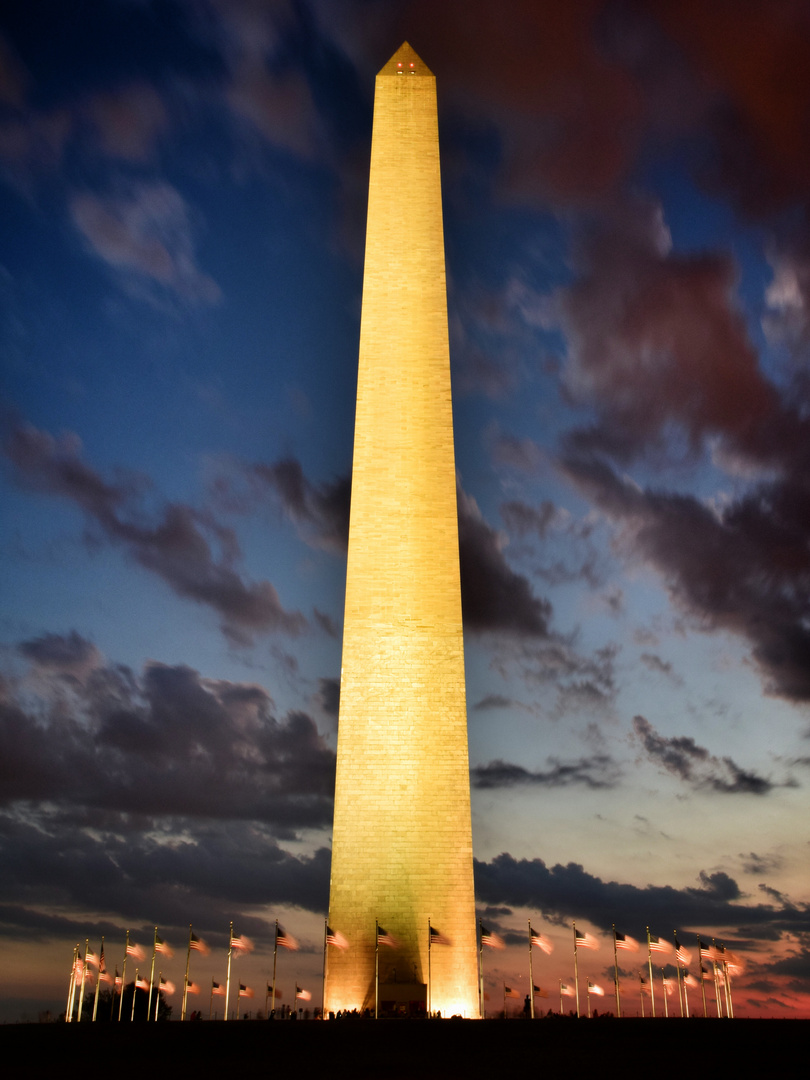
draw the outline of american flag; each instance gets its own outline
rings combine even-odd
[[[145,990],[149,990],[150,985],[148,980],[144,977],[137,977],[135,984],[136,988],[139,988]]]
[[[501,937],[496,933],[487,929],[483,924],[480,924],[481,940],[481,944],[498,949],[505,949],[505,945]]]
[[[383,945],[393,948],[399,948],[399,941],[391,934],[382,927],[378,925],[377,928],[377,943]]]
[[[186,987],[187,993],[198,994],[200,993],[200,985],[193,982],[189,982]]]
[[[600,946],[598,940],[592,935],[588,933],[581,933],[574,928],[575,938],[575,948],[586,948],[594,950],[598,950]]]
[[[617,950],[626,950],[634,952],[639,951],[639,943],[629,935],[621,933],[614,930],[615,942]]]
[[[292,951],[296,951],[300,948],[296,939],[277,924],[276,941],[277,945]]]
[[[306,1001],[310,1001],[312,997],[311,992],[296,985],[295,996],[296,999]]]
[[[155,952],[169,957],[173,957],[173,952],[167,943],[156,933],[155,935],[154,946]]]
[[[429,924],[429,945],[451,945],[451,940],[437,929]]]
[[[208,955],[210,953],[210,949],[205,941],[192,932],[190,932],[189,946],[191,950],[197,951],[204,955]]]
[[[676,955],[677,959],[682,965],[687,966],[692,962],[692,954],[690,950],[676,942]]]
[[[175,990],[175,985],[170,981],[160,976],[159,983],[159,989],[168,995],[174,994]]]
[[[127,941],[126,954],[130,955],[141,962],[145,957],[144,951],[140,946],[135,943]]]
[[[560,991],[562,995],[567,996],[574,996],[574,990],[566,984],[562,983],[560,985]]]
[[[326,928],[326,944],[331,945],[343,950],[347,949],[349,945],[348,941],[343,934],[338,931],[336,931],[327,925]]]
[[[658,952],[666,954],[673,952],[673,947],[665,939],[661,939],[656,935],[648,932],[648,941],[650,952]]]
[[[221,986],[221,984],[213,980],[212,981],[212,994],[218,996],[225,996],[225,988]]]
[[[250,998],[254,998],[254,991],[249,987],[245,985],[240,983],[239,990],[239,997]]]
[[[553,943],[544,935],[533,930],[530,924],[529,927],[530,941],[532,945],[538,946],[541,950],[550,955],[554,947]]]
[[[588,993],[599,996],[604,996],[604,989],[600,986],[588,980],[587,989]]]
[[[517,990],[505,985],[504,986],[504,993],[505,997],[514,998],[518,998],[521,996]]]
[[[253,950],[253,942],[245,935],[235,935],[231,929],[230,942],[230,947],[245,952],[249,952]]]

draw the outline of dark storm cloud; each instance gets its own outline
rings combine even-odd
[[[122,545],[137,563],[157,575],[179,595],[210,607],[220,615],[222,631],[239,644],[250,640],[256,633],[276,631],[296,636],[306,628],[306,619],[298,612],[285,610],[274,586],[268,581],[247,583],[238,571],[240,549],[234,532],[218,523],[210,513],[198,511],[184,504],[166,504],[153,525],[148,525],[140,507],[137,485],[123,481],[109,482],[82,460],[79,438],[69,435],[58,440],[30,426],[16,428],[5,443],[5,455],[14,467],[14,478],[21,487],[64,498],[77,505],[108,541]]]
[[[471,770],[473,785],[480,789],[508,788],[519,786],[565,787],[579,785],[594,789],[603,789],[615,787],[620,775],[617,764],[609,755],[596,755],[571,762],[562,762],[553,758],[548,759],[549,769],[532,771],[521,766],[501,760],[494,761]]]
[[[295,711],[278,721],[267,692],[257,685],[205,679],[187,666],[170,667],[152,662],[139,677],[124,668],[98,667],[67,685],[54,673],[51,685],[42,670],[34,688],[25,688],[18,699],[12,686],[7,687],[0,705],[0,806],[36,803],[115,814],[256,820],[285,834],[304,826],[323,827],[331,818],[334,757],[308,715]]]
[[[510,568],[503,554],[503,539],[485,520],[475,501],[458,487],[459,542],[463,611],[465,626],[475,632],[496,632],[527,638],[543,638],[548,635],[551,606],[548,601],[535,596],[528,579]]]
[[[457,491],[459,546],[463,615],[465,627],[471,631],[499,633],[518,637],[539,638],[547,636],[551,607],[547,600],[535,596],[528,579],[511,568],[503,553],[504,538],[486,522],[476,503],[459,485]],[[237,472],[253,486],[259,484],[259,492],[269,489],[298,529],[302,539],[312,547],[343,552],[347,546],[351,483],[347,477],[320,486],[308,479],[298,459],[286,458],[270,465],[258,464],[241,467]],[[215,494],[226,506],[244,503],[244,498],[235,488],[235,476],[222,476],[217,480]]]
[[[567,337],[568,357],[564,380],[575,400],[590,403],[599,418],[591,428],[574,433],[569,441],[577,450],[596,449],[625,461],[644,450],[662,449],[673,425],[682,432],[691,450],[698,451],[709,435],[723,435],[735,452],[767,460],[772,456],[770,422],[781,413],[776,391],[759,372],[757,355],[735,301],[736,269],[730,257],[717,254],[684,255],[671,252],[669,238],[657,206],[637,201],[598,219],[579,243],[579,280],[557,293],[558,315]],[[795,426],[786,414],[783,423]]]
[[[746,927],[749,934],[756,938],[774,931],[795,933],[810,930],[810,909],[745,904],[735,881],[722,872],[701,876],[701,887],[677,889],[669,886],[637,886],[613,881],[607,882],[586,872],[581,865],[574,863],[549,867],[540,859],[517,859],[504,852],[490,862],[475,861],[476,896],[479,902],[533,908],[550,920],[564,926],[574,917],[588,920],[608,933],[614,922],[636,932],[648,925],[655,927],[677,926],[680,932],[702,932],[703,928]]]
[[[778,786],[794,786],[790,783],[779,785],[750,771],[742,769],[729,757],[718,758],[699,745],[690,737],[683,736],[668,738],[660,735],[644,717],[636,716],[633,721],[634,732],[650,759],[666,771],[698,788],[707,788],[725,794],[746,794],[765,795]]]
[[[328,715],[338,717],[340,695],[340,678],[335,678],[323,677],[318,680],[318,698],[321,706]]]
[[[616,474],[606,461],[593,456],[568,456],[561,465],[566,475],[585,496],[621,526],[621,541],[625,552],[650,563],[659,571],[676,606],[697,618],[702,629],[724,629],[748,639],[753,657],[764,676],[767,692],[797,701],[810,700],[810,638],[805,583],[810,570],[810,489],[802,462],[810,448],[810,440],[806,436],[794,446],[795,460],[781,478],[755,486],[749,493],[716,510],[691,496],[643,489]]]
[[[293,458],[286,458],[269,465],[259,464],[246,467],[248,477],[274,493],[286,513],[310,545],[345,553],[348,541],[351,486],[351,477],[341,477],[321,485],[314,484],[306,477],[299,461]]]
[[[76,917],[75,911],[106,911],[128,925],[145,924],[144,937],[151,934],[151,924],[158,922],[171,942],[167,928],[178,927],[178,937],[187,934],[188,921],[194,921],[195,929],[215,939],[241,908],[239,930],[266,942],[270,939],[272,923],[250,911],[274,905],[293,905],[316,911],[326,910],[331,852],[322,847],[312,855],[295,856],[280,848],[269,831],[255,822],[217,823],[195,820],[150,818],[139,832],[114,815],[85,828],[70,819],[36,809],[25,816],[0,812],[0,852],[5,870],[0,887],[0,933],[13,937],[25,932],[29,937],[86,936],[88,920]],[[114,926],[98,923],[95,930],[109,935]]]

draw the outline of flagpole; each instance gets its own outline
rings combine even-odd
[[[102,969],[104,954],[104,938],[102,935],[100,950],[98,967],[97,972],[96,985],[94,997],[94,1004],[92,1018],[92,1022],[96,1022]]]
[[[651,956],[651,944],[649,927],[647,926],[646,930],[648,946],[648,962],[650,982],[649,983],[651,1003],[651,1016],[655,1019],[654,980]]]
[[[229,925],[229,946],[227,962],[226,989],[224,1016],[224,1020],[228,1021],[229,996],[231,965],[233,942],[233,922],[231,921]]]
[[[528,920],[529,934],[529,964],[530,986],[530,1018],[534,1021],[534,992],[532,954],[532,936],[531,919]]]
[[[617,1012],[617,1017],[621,1019],[620,987],[618,966],[617,945],[616,931],[615,924],[613,924],[614,952],[614,970],[615,992]]]
[[[479,946],[478,950],[479,954],[479,997],[480,1013],[481,1019],[485,1019],[484,983],[483,962],[483,942],[481,932],[481,921],[479,918]]]
[[[192,924],[189,924],[189,936],[187,952],[187,961],[185,969],[183,996],[181,1012],[181,1022],[186,1020],[187,1003],[188,981],[190,962]]]
[[[85,955],[83,964],[81,985],[80,992],[80,996],[77,1021],[81,1023],[84,999],[84,991],[88,960],[87,961],[87,956],[89,949],[89,939],[86,939],[85,948]]]
[[[375,1020],[378,1019],[379,1003],[379,924],[375,918]]]
[[[275,1020],[275,1000],[276,978],[277,950],[278,942],[278,919],[275,920],[275,938],[273,960],[273,976],[271,1002],[271,1014]]]
[[[661,968],[662,978],[662,988],[664,1004],[664,1017],[668,1019],[667,986],[664,967]]]
[[[72,1009],[75,983],[76,965],[78,960],[79,946],[78,942],[73,951],[73,956],[66,1009],[66,1023],[72,1022]]]
[[[562,981],[560,978],[559,982],[560,986],[560,1016],[564,1015],[563,1014],[563,1004],[562,1000],[563,996],[562,989]]]
[[[688,997],[686,977],[684,977],[683,990],[684,998],[685,1014],[686,1018],[690,1018],[690,1013],[688,1001]]]
[[[644,987],[642,974],[639,971],[640,993],[640,998],[642,1018],[645,1018],[644,1001],[643,987]]]
[[[139,970],[136,966],[135,978],[133,988],[132,1002],[130,1022],[134,1022],[135,1003],[137,988],[138,990],[138,982]],[[148,1014],[147,1017],[148,1020]]]
[[[580,1017],[579,991],[578,978],[578,964],[577,939],[575,923],[572,924],[574,939],[574,950],[575,972],[575,985],[576,1007],[577,1017]]]
[[[209,1003],[209,1021],[211,1021],[213,1009],[214,982],[213,977],[212,976],[211,985],[211,989]]]
[[[154,931],[153,953],[152,957],[150,973],[150,984],[147,1013],[147,1022],[150,1018],[151,1014],[151,1008],[153,989],[153,983],[154,969],[156,957],[157,939],[157,926],[155,926]]]
[[[680,948],[677,936],[677,930],[674,930],[674,937],[676,956],[676,969],[677,973],[680,1013],[682,1019],[684,1015],[684,1006],[682,993],[684,988],[682,986]]]
[[[119,1022],[122,1022],[123,993],[125,985],[126,965],[129,952],[129,929],[127,929],[126,934],[125,953],[122,967],[121,986],[121,995],[119,1003]]]
[[[324,918],[324,934],[323,957],[323,971],[322,994],[322,1019],[326,1019],[325,1006],[325,993],[327,973],[327,964],[328,960],[327,949],[327,935],[328,919]]]
[[[703,1017],[706,1018],[707,1014],[705,991],[703,963],[702,962],[703,958],[701,942],[700,936],[696,934],[697,938],[698,947],[699,975],[702,999]]]
[[[727,1010],[729,1018],[734,1018],[733,1007],[733,1003],[731,991],[731,979],[728,967],[728,962],[724,960],[723,966],[724,970],[724,975],[726,983],[727,1003]]]

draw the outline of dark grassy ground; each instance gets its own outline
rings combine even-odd
[[[810,1020],[562,1020],[534,1021],[400,1021],[172,1023],[158,1024],[7,1025],[0,1027],[0,1039],[10,1076],[92,1076],[99,1070],[116,1078],[143,1077],[241,1077],[280,1071],[287,1080],[328,1077],[432,1080],[436,1078],[488,1077],[505,1080],[543,1073],[575,1070],[587,1080],[625,1073],[659,1078],[691,1075],[807,1077],[810,1073]]]

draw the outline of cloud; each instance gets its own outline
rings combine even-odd
[[[496,694],[490,694],[478,701],[472,708],[476,711],[482,711],[505,708],[511,707],[515,702],[510,698]]]
[[[545,500],[537,507],[514,500],[502,504],[500,508],[501,515],[507,528],[521,537],[534,533],[541,539],[545,538],[549,530],[557,520],[559,515],[556,507],[550,500]]]
[[[189,209],[179,192],[166,182],[135,184],[123,192],[104,196],[92,193],[75,194],[71,200],[70,210],[73,223],[86,241],[90,250],[113,270],[125,287],[146,299],[161,299],[167,292],[188,304],[217,303],[221,297],[219,286],[196,266]]]
[[[603,715],[609,710],[616,692],[615,677],[615,660],[618,650],[616,645],[608,645],[590,655],[584,655],[578,651],[572,638],[567,639],[556,634],[543,641],[504,639],[495,651],[492,667],[507,679],[516,671],[528,685],[536,687],[552,686],[556,694],[556,701],[552,715],[554,719],[595,709]]]
[[[503,538],[487,524],[473,498],[467,495],[459,486],[457,493],[462,600],[465,626],[476,633],[493,632],[528,638],[543,638],[548,635],[551,606],[547,600],[536,597],[527,578],[515,572],[508,564],[503,554]]]
[[[745,794],[766,795],[778,786],[794,786],[789,782],[781,785],[741,768],[729,757],[718,758],[699,745],[690,737],[683,736],[668,738],[660,735],[644,716],[636,716],[633,721],[633,730],[649,758],[664,770],[697,788],[707,788],[723,794]]]
[[[480,789],[508,788],[519,786],[565,787],[579,785],[594,789],[612,788],[616,786],[619,776],[619,770],[614,760],[608,755],[595,755],[572,762],[562,762],[554,758],[548,758],[549,768],[545,771],[530,771],[521,766],[499,760],[471,769],[473,785]]]
[[[810,566],[807,543],[807,524],[810,502],[804,463],[810,443],[805,432],[793,448],[794,461],[785,476],[754,486],[749,492],[719,508],[709,507],[692,496],[641,489],[627,478],[618,477],[606,460],[593,455],[569,455],[560,463],[563,472],[577,488],[619,526],[616,544],[625,555],[646,561],[660,573],[676,606],[693,616],[704,630],[723,629],[747,639],[769,692],[795,701],[810,701],[810,641],[804,585]]]
[[[339,712],[340,690],[340,679],[327,677],[323,677],[318,680],[318,699],[322,709],[330,716],[337,717]]]
[[[783,860],[777,856],[759,855],[753,852],[746,854],[740,853],[740,857],[743,861],[743,868],[745,872],[751,874],[762,875],[780,868],[782,864]]]
[[[269,694],[258,685],[203,678],[191,668],[149,662],[139,676],[121,666],[100,665],[66,689],[57,672],[38,665],[40,679],[21,696],[7,688],[0,706],[0,806],[38,803],[65,808],[147,817],[175,816],[257,821],[285,832],[305,826],[323,826],[330,821],[335,755],[324,743],[309,715],[292,711],[282,720],[276,719]],[[93,648],[76,635],[70,637],[73,644]],[[32,643],[25,643],[19,650],[30,656]]]
[[[139,565],[157,575],[178,595],[210,607],[220,615],[222,631],[235,643],[245,644],[257,633],[274,631],[296,636],[306,628],[306,619],[298,612],[285,610],[274,586],[269,581],[247,583],[237,570],[240,554],[235,534],[217,522],[212,515],[178,503],[167,503],[154,524],[147,524],[139,506],[137,485],[133,482],[108,482],[82,460],[80,440],[74,435],[64,436],[59,440],[30,426],[18,426],[11,434],[4,447],[19,485],[45,494],[62,497],[77,505],[108,541],[122,545]]]
[[[87,104],[87,110],[95,126],[98,138],[103,152],[111,157],[133,162],[147,162],[152,158],[158,137],[168,130],[169,114],[166,106],[155,88],[146,83],[136,83],[94,95]]]
[[[142,830],[128,828],[126,818],[89,821],[74,820],[44,811],[21,814],[0,813],[0,852],[5,870],[0,887],[0,934],[13,938],[83,937],[92,931],[123,939],[123,926],[131,926],[133,940],[146,944],[157,921],[164,936],[175,948],[187,933],[189,921],[214,944],[226,945],[221,928],[238,915],[240,931],[272,948],[273,923],[266,916],[267,905],[292,905],[321,913],[327,907],[330,858],[329,848],[319,848],[312,854],[293,855],[280,847],[269,830],[254,822],[227,823],[153,817]],[[109,912],[108,918],[88,920],[87,912]]]
[[[17,647],[19,653],[36,666],[53,672],[81,678],[103,663],[102,655],[95,646],[73,630],[67,635],[49,633],[35,639],[19,643]]]
[[[312,546],[345,553],[348,542],[351,484],[351,477],[340,477],[330,482],[319,485],[312,483],[305,475],[301,464],[297,459],[288,457],[269,465],[257,464],[245,467],[246,476],[261,490],[272,491],[279,501],[285,513],[296,526],[305,541]]]
[[[547,636],[551,609],[549,602],[535,596],[528,579],[511,568],[503,555],[504,538],[486,522],[476,503],[459,485],[457,491],[459,546],[463,619],[468,630],[534,638]],[[285,458],[271,464],[240,465],[233,475],[218,477],[215,494],[225,505],[245,504],[245,500],[235,492],[238,479],[245,479],[261,499],[270,491],[295,526],[303,540],[313,548],[342,552],[347,548],[351,487],[350,478],[339,478],[324,484],[316,484],[307,478],[299,461],[294,458]]]
[[[701,876],[701,887],[639,886],[613,881],[607,882],[587,872],[581,865],[574,863],[549,867],[540,859],[517,859],[505,852],[489,862],[475,860],[476,897],[479,902],[529,908],[542,912],[546,918],[561,925],[569,924],[572,917],[589,921],[607,933],[615,922],[633,933],[639,928],[677,926],[680,932],[747,926],[752,936],[781,932],[806,932],[810,927],[810,910],[743,903],[737,884],[723,872]]]
[[[671,663],[664,660],[656,654],[646,652],[641,654],[639,658],[642,664],[651,671],[665,676],[678,685],[682,685],[683,681],[680,677],[675,674]]]
[[[757,356],[734,298],[738,275],[732,260],[723,254],[675,254],[658,205],[635,201],[599,218],[579,242],[579,278],[556,294],[558,317],[567,339],[566,386],[576,401],[589,404],[598,416],[595,424],[568,437],[572,448],[598,450],[623,461],[651,448],[662,454],[675,427],[691,451],[698,451],[707,437],[722,434],[738,452],[760,458],[769,454],[767,428],[779,404],[774,389],[759,372]]]

